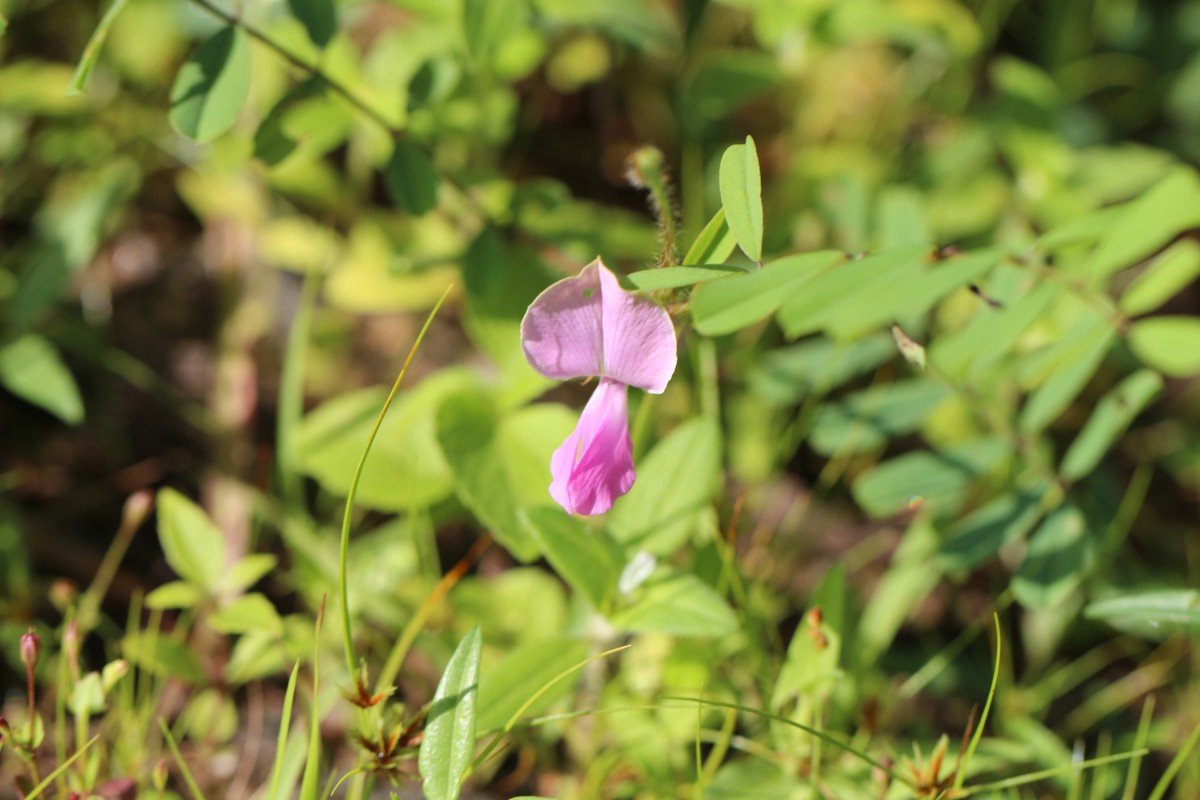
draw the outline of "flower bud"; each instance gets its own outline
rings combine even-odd
[[[130,531],[134,530],[140,526],[153,507],[154,495],[148,490],[141,490],[129,496],[124,504],[122,518],[122,528]]]
[[[30,670],[35,668],[39,659],[40,649],[40,638],[32,627],[21,637],[20,644],[20,657],[23,664]]]

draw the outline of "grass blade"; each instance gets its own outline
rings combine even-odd
[[[206,800],[190,770],[182,757],[177,744],[164,719],[159,716],[159,724],[165,740],[184,781],[195,800]]]
[[[1190,753],[1200,741],[1200,724],[1196,725],[1181,748],[1171,761],[1151,793],[1146,800],[1162,800],[1167,790],[1177,774],[1183,766]]]
[[[347,563],[350,525],[355,498],[368,455],[383,420],[415,355],[435,317],[452,290],[453,284],[447,288],[428,315],[413,344],[375,422],[356,467],[347,496],[341,532],[339,559],[339,582],[344,645],[346,662],[349,674],[353,680],[357,673],[351,628],[348,594]]]
[[[982,737],[997,688],[1001,665],[1002,645],[1002,635],[998,613],[994,613],[993,617],[996,634],[996,651],[995,662],[992,680],[988,695],[977,727],[966,750],[961,766],[957,771],[954,786],[955,791],[960,789],[977,746]]]
[[[278,797],[278,788],[281,774],[293,707],[300,663],[298,658],[291,672],[287,686],[281,714],[280,730],[278,736],[270,787],[267,797],[272,800]]]

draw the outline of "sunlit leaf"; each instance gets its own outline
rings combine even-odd
[[[694,323],[698,331],[707,335],[718,335],[735,331],[766,318],[818,276],[845,258],[842,254],[831,250],[785,257],[768,264],[760,270],[704,284],[693,293],[691,307]]]
[[[973,481],[997,465],[1010,451],[1010,445],[1003,440],[989,439],[958,444],[941,452],[916,451],[884,461],[858,479],[852,486],[855,499],[866,512],[874,517],[886,517],[906,509],[929,509],[937,517],[954,515],[962,506]]]
[[[1171,377],[1183,378],[1200,372],[1200,319],[1188,316],[1159,316],[1135,322],[1129,333],[1129,344],[1135,354],[1145,363]]]
[[[1191,239],[1184,239],[1168,249],[1152,261],[1122,295],[1119,304],[1122,311],[1129,315],[1138,315],[1155,309],[1176,295],[1200,275],[1200,244]]]
[[[694,575],[664,570],[660,575],[651,578],[638,592],[637,598],[631,605],[612,616],[610,622],[619,629],[637,632],[655,632],[683,636],[716,636],[732,632],[737,629],[737,618],[726,602],[710,587]]]
[[[167,562],[179,576],[210,592],[215,591],[221,582],[225,568],[225,542],[221,533],[200,507],[173,489],[166,488],[159,491],[156,502],[159,539]]]
[[[1125,431],[1134,418],[1143,410],[1162,388],[1162,378],[1153,370],[1141,370],[1125,379],[1102,398],[1091,413],[1086,424],[1067,451],[1060,468],[1060,474],[1065,480],[1075,481],[1090,473],[1113,444]]]
[[[67,93],[72,96],[84,91],[113,23],[126,5],[129,0],[114,0],[91,35],[73,75]],[[0,35],[3,31],[3,23],[0,19]]]
[[[168,116],[172,125],[179,133],[201,142],[209,141],[229,130],[236,120],[248,91],[250,71],[250,49],[246,34],[238,26],[227,26],[216,33],[197,50],[182,67],[177,75],[170,94],[171,108]]]
[[[37,334],[26,334],[0,347],[0,384],[14,394],[54,415],[63,421],[73,425],[82,422],[84,415],[83,402],[75,380],[50,342]]]
[[[603,609],[615,588],[622,564],[620,550],[605,531],[590,530],[577,518],[568,515],[560,509],[552,507],[530,508],[523,516],[542,552],[558,574],[573,588],[588,598],[594,608]]]
[[[926,246],[909,246],[842,263],[824,271],[799,291],[793,290],[780,299],[784,301],[779,308],[778,321],[790,339],[821,329],[847,311],[854,313],[856,294],[877,282],[889,285],[909,280],[925,270],[930,253]],[[890,323],[895,321],[894,314],[884,313],[883,322]]]
[[[557,677],[585,659],[590,651],[585,640],[555,638],[532,642],[516,647],[505,656],[504,660],[487,670],[487,681],[482,684],[479,695],[478,728],[483,731],[498,729],[505,725],[527,700]],[[545,711],[572,691],[583,673],[576,672],[547,690],[525,713],[535,716]]]
[[[429,800],[454,800],[458,797],[460,783],[474,755],[480,655],[482,644],[480,630],[477,625],[464,637],[455,650],[440,680],[427,714],[427,721],[418,756],[418,764],[425,795]]]
[[[715,265],[725,262],[737,246],[737,242],[727,224],[725,211],[723,207],[714,215],[697,236],[681,263],[685,266],[704,264]]]
[[[759,262],[762,257],[763,217],[761,194],[761,180],[757,153],[753,139],[748,136],[744,145],[735,145],[728,148],[721,159],[719,174],[720,194],[728,226],[740,247],[752,261]]]
[[[949,569],[969,569],[995,555],[1003,545],[1022,538],[1030,531],[1041,515],[1041,502],[1046,487],[1040,485],[1004,493],[970,514],[953,527],[938,551],[938,560]]]
[[[209,624],[220,633],[233,634],[256,632],[279,634],[283,632],[282,622],[276,609],[266,597],[258,593],[251,593],[237,599],[215,611],[209,617]]]

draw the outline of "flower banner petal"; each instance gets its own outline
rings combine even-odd
[[[583,411],[575,430],[554,453],[551,460],[552,481],[549,494],[570,514],[589,515],[604,513],[611,508],[616,498],[628,492],[635,480],[631,441],[627,418],[627,390],[624,384],[607,379],[602,379]]]
[[[588,269],[598,264],[602,304],[602,323],[604,367],[603,376],[657,394],[662,392],[673,375],[677,361],[675,332],[668,313],[651,299],[627,291],[621,288],[615,275],[598,258]]]
[[[598,260],[584,268],[578,276],[558,281],[543,291],[528,308],[521,325],[521,340],[524,353],[531,366],[542,375],[555,381],[602,375],[604,351],[602,325],[601,292]]]

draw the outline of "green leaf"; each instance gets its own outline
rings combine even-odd
[[[874,282],[846,295],[829,307],[820,317],[822,327],[835,338],[843,340],[857,338],[873,330],[885,327],[899,320],[915,319],[927,313],[934,305],[952,292],[983,277],[999,263],[1000,251],[992,250],[937,262],[932,268],[912,274],[901,264],[883,280]]]
[[[474,755],[481,641],[480,629],[477,625],[464,637],[455,650],[440,680],[429,710],[423,739],[419,749],[418,764],[427,800],[455,800],[459,794],[460,783]]]
[[[723,154],[719,169],[719,190],[728,226],[744,253],[754,262],[762,262],[763,216],[761,193],[761,179],[756,148],[752,138],[747,136],[745,145],[732,145]]]
[[[84,408],[78,388],[73,377],[50,342],[37,334],[25,334],[0,348],[0,384],[19,397],[49,412],[68,424],[77,424],[83,420]]]
[[[67,92],[67,96],[73,96],[83,92],[97,61],[112,24],[129,0],[114,0],[111,4],[90,37],[70,82]]]
[[[1131,349],[1143,362],[1171,377],[1184,378],[1200,372],[1200,319],[1188,316],[1160,316],[1135,322],[1130,331],[1129,340]]]
[[[324,93],[324,82],[315,78],[310,78],[288,89],[263,119],[255,133],[254,140],[254,156],[260,159],[269,166],[277,166],[301,145],[297,137],[293,136],[287,124],[289,112],[303,101],[321,97]],[[330,113],[325,116],[334,121],[338,121],[338,114]],[[305,138],[312,137],[312,128],[304,131]]]
[[[925,270],[930,251],[926,246],[908,246],[840,264],[835,269],[826,269],[800,292],[794,291],[779,299],[786,301],[779,308],[778,320],[785,333],[791,338],[822,329],[848,308],[853,311],[855,294],[879,280],[891,284],[911,279]],[[834,314],[835,307],[842,309]]]
[[[1162,389],[1162,378],[1153,370],[1141,370],[1125,379],[1101,399],[1082,430],[1072,443],[1063,460],[1059,474],[1068,481],[1076,481],[1091,472],[1116,440],[1121,436],[1132,421]]]
[[[1041,516],[1041,502],[1046,490],[1043,484],[1002,494],[968,515],[952,528],[949,536],[942,544],[938,552],[938,560],[947,569],[960,570],[972,568],[995,555],[1002,546],[1025,536]]]
[[[179,133],[200,142],[210,141],[229,130],[235,122],[248,91],[250,71],[250,49],[246,35],[238,26],[228,26],[217,32],[200,47],[182,67],[177,75],[170,94],[172,106],[168,116],[172,125]]]
[[[798,780],[780,765],[756,758],[743,758],[738,760],[730,760],[722,765],[704,791],[704,800],[791,800],[802,790]]]
[[[726,221],[726,212],[722,207],[710,220],[696,238],[681,263],[685,266],[704,264],[723,264],[736,248],[737,243]]]
[[[1122,294],[1119,306],[1126,315],[1134,316],[1153,310],[1169,300],[1194,281],[1200,273],[1200,244],[1191,239],[1184,239],[1169,248],[1153,260]]]
[[[6,19],[3,14],[0,14],[0,36],[4,35],[7,29],[8,23]]]
[[[1012,587],[1014,595],[1019,602],[1028,607],[1050,607],[1063,601],[1080,582],[1088,563],[1090,552],[1085,517],[1077,507],[1068,504],[1061,507],[1044,520],[1031,537],[1025,557],[1013,579]]]
[[[589,651],[588,642],[577,639],[554,638],[529,643],[516,647],[498,664],[488,668],[488,680],[480,687],[478,728],[483,731],[501,729],[527,700],[558,676],[587,658]],[[546,692],[527,710],[528,714],[540,714],[568,695],[583,673],[577,672],[568,678],[558,682]]]
[[[159,491],[157,498],[158,529],[159,539],[167,562],[179,576],[210,593],[219,588],[225,569],[225,543],[221,534],[200,507],[173,489],[166,488]]]
[[[318,48],[325,48],[333,37],[337,29],[337,14],[332,0],[288,0],[288,6],[292,13],[303,25],[309,37]]]
[[[161,678],[173,678],[195,685],[205,683],[205,676],[196,654],[187,643],[157,631],[136,631],[123,638],[121,645],[122,656],[134,665]]]
[[[985,439],[960,444],[941,452],[912,452],[882,462],[859,478],[852,486],[855,499],[868,514],[876,518],[888,517],[906,508],[929,507],[935,517],[953,516],[966,501],[968,491],[974,480],[987,472],[1011,452],[1009,443],[998,439]]]
[[[550,454],[570,433],[574,416],[561,405],[541,404],[521,409],[503,418],[492,399],[483,393],[466,392],[449,399],[438,412],[437,439],[455,478],[455,490],[464,504],[519,561],[528,562],[539,555],[538,545],[529,529],[519,518],[519,509],[526,506],[544,505],[548,496]]]
[[[176,609],[191,608],[199,604],[204,598],[203,592],[194,584],[184,581],[171,581],[156,588],[147,595],[145,602],[147,607],[153,609]]]
[[[1002,308],[982,307],[964,329],[938,339],[930,349],[929,357],[931,365],[956,378],[974,377],[984,373],[1015,346],[1022,334],[1045,314],[1047,309],[1064,291],[1060,286],[1048,283],[1040,283],[1030,291]]]
[[[933,241],[925,216],[920,192],[910,186],[888,186],[880,192],[877,202],[878,232],[877,236],[878,246],[882,249],[900,246],[921,244],[930,247]]]
[[[822,404],[813,422],[809,443],[815,451],[824,455],[861,453],[884,446],[889,438],[917,429],[932,410],[951,395],[951,390],[943,384],[929,380],[911,380],[872,387],[850,395],[838,402]]]
[[[737,618],[726,602],[710,587],[694,575],[665,570],[647,581],[641,589],[635,602],[628,607],[611,616],[610,623],[619,629],[634,632],[653,632],[681,636],[720,636],[735,631],[738,626]]]
[[[415,215],[422,215],[436,208],[439,178],[429,158],[421,147],[407,137],[398,137],[395,142],[393,152],[385,171],[385,183],[394,202],[402,208]]]
[[[704,335],[718,335],[732,332],[748,326],[769,316],[808,284],[846,257],[836,251],[822,251],[802,255],[790,256],[771,262],[759,270],[700,285],[692,295],[691,310],[696,329]]]
[[[638,271],[625,276],[624,282],[630,285],[633,289],[641,291],[653,291],[685,287],[733,275],[744,274],[744,270],[734,266],[714,265],[692,266],[670,267]]]
[[[798,403],[810,394],[822,395],[856,377],[874,369],[894,355],[896,346],[889,335],[877,335],[851,343],[837,342],[824,338],[814,338],[795,345],[769,350],[750,373],[749,380],[755,395],[774,405],[786,406]]]
[[[1200,589],[1155,589],[1128,593],[1095,601],[1086,606],[1083,611],[1084,617],[1103,621],[1119,629],[1155,639],[1163,639],[1174,633],[1200,628]]]
[[[573,588],[586,596],[594,608],[603,610],[614,590],[622,567],[621,551],[605,531],[589,531],[582,521],[554,507],[540,507],[530,509],[522,515],[546,558],[562,578]]]
[[[477,386],[477,378],[466,369],[443,370],[398,395],[383,422],[360,481],[356,501],[379,510],[401,511],[428,506],[447,498],[453,493],[453,475],[439,447],[436,435],[437,410],[450,396]],[[306,416],[299,426],[296,449],[299,469],[318,480],[326,490],[345,497],[359,457],[387,393],[382,387],[351,391],[323,404]]]
[[[1200,183],[1195,172],[1189,167],[1178,167],[1144,194],[1126,205],[1113,225],[1109,226],[1082,268],[1090,277],[1101,278],[1146,258],[1183,231],[1200,226]]]
[[[628,546],[634,545],[653,554],[667,554],[674,551],[691,530],[695,513],[709,503],[719,487],[720,476],[721,438],[716,425],[707,418],[697,417],[679,426],[660,442],[638,466],[638,477],[629,493],[618,500],[608,516],[608,528],[615,539]]]
[[[862,613],[857,633],[856,662],[860,669],[869,667],[880,654],[887,650],[903,623],[919,606],[921,601],[941,581],[942,571],[935,557],[938,545],[938,539],[930,521],[925,516],[919,516],[908,526],[887,570]]]
[[[273,554],[249,554],[237,562],[227,571],[223,583],[224,588],[237,592],[243,591],[259,581],[277,566],[278,560]]]
[[[1078,327],[1079,336],[1073,336],[1074,332],[1059,342],[1064,347],[1052,346],[1054,360],[1051,376],[1029,396],[1017,420],[1018,428],[1024,433],[1035,433],[1044,429],[1060,415],[1079,394],[1099,367],[1116,334],[1106,320],[1096,318],[1093,326],[1083,325]]]
[[[275,608],[266,597],[258,593],[251,593],[237,599],[210,615],[209,623],[216,631],[226,634],[257,632],[281,635],[283,631],[282,622]]]

